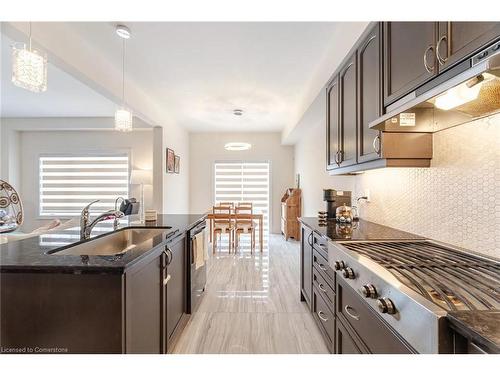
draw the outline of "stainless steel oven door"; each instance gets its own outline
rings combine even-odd
[[[189,300],[187,306],[188,314],[195,312],[205,291],[207,276],[207,268],[206,263],[196,269],[195,246],[194,242],[195,236],[204,231],[206,226],[204,221],[193,228],[190,232],[189,251],[188,250],[189,266],[188,281],[190,288]]]

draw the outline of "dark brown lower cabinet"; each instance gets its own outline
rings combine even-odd
[[[313,252],[312,242],[313,234],[312,230],[302,224],[301,229],[301,233],[300,262],[300,281],[301,289],[300,294],[301,300],[306,302],[309,307],[311,307],[312,293],[312,250]]]
[[[344,322],[344,325],[352,329],[359,337],[370,353],[383,354],[397,354],[414,353],[413,349],[379,317],[377,312],[372,309],[361,297],[358,293],[341,278],[337,278],[336,293],[336,315],[338,319]]]
[[[160,316],[161,311],[160,298],[162,288],[161,275],[161,256],[156,256],[144,265],[133,267],[125,273],[125,317],[126,331],[125,340],[126,342],[125,353],[161,353]],[[116,317],[103,317],[103,319],[113,319]]]
[[[26,352],[40,353],[46,350],[54,350],[58,353],[125,353],[124,319],[126,315],[122,301],[124,279],[122,274],[83,274],[28,272],[0,272],[0,343],[3,351],[19,348],[25,348]]]
[[[334,353],[335,335],[335,318],[333,306],[328,304],[323,298],[320,291],[313,285],[312,306],[312,312],[315,319],[321,332],[330,353]]]
[[[166,245],[167,263],[164,273],[163,284],[164,288],[163,293],[164,308],[163,309],[163,332],[164,348],[164,352],[170,352],[174,343],[177,333],[181,329],[183,318],[186,312],[187,291],[186,268],[186,235],[182,234],[174,239]]]
[[[336,321],[336,333],[335,354],[363,354],[368,353],[366,349],[362,343],[354,338],[354,334],[350,333],[348,330],[338,318]]]

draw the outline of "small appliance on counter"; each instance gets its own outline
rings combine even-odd
[[[336,220],[336,212],[338,208],[344,205],[349,206],[351,205],[351,191],[340,191],[332,189],[323,189],[323,200],[327,202],[326,207],[327,205],[327,220]]]

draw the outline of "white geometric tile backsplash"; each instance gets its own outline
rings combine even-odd
[[[500,258],[500,114],[442,131],[434,134],[434,147],[431,168],[390,168],[368,171],[355,177],[355,197],[363,196],[365,189],[370,189],[371,203],[360,203],[360,216],[365,219],[462,247],[474,251]]]

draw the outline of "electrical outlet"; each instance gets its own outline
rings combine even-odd
[[[364,195],[367,199],[366,198],[366,202],[370,202],[371,200],[370,191],[369,189],[365,189],[364,191]]]

